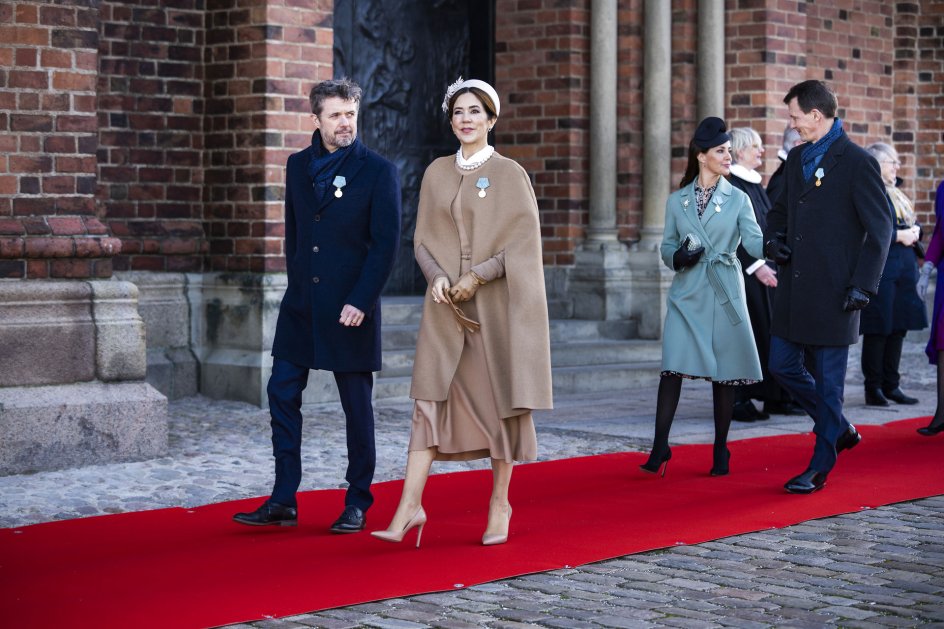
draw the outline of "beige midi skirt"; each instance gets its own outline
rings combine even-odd
[[[437,450],[435,461],[463,461],[490,457],[507,462],[535,460],[537,455],[536,433],[530,411],[517,416],[501,418],[490,383],[483,341],[480,334],[465,332],[465,343],[446,401],[415,400],[409,450],[423,450],[434,446]],[[468,315],[474,316],[474,310],[462,304]]]

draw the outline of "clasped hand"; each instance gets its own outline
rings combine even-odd
[[[685,268],[695,265],[703,254],[705,250],[704,246],[700,246],[692,250],[688,249],[690,239],[687,235],[673,255],[673,266],[674,270],[679,271]]]
[[[792,250],[785,242],[786,235],[781,232],[777,232],[774,238],[770,240],[765,244],[764,251],[766,257],[774,262],[778,265],[785,265],[789,263],[792,255]]]
[[[901,244],[907,247],[911,247],[918,239],[920,232],[920,228],[916,225],[906,229],[898,229],[897,234],[896,241]]]
[[[447,292],[450,299],[453,303],[459,303],[471,300],[479,287],[479,283],[477,283],[471,273],[465,273],[459,279],[455,285],[451,285],[448,277],[444,276],[437,277],[433,282],[431,286],[431,292],[435,303],[440,303],[445,302]]]

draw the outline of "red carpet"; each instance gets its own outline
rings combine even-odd
[[[786,479],[802,470],[811,453],[812,435],[761,438],[731,443],[733,475],[709,478],[710,446],[676,446],[665,479],[638,472],[644,454],[626,453],[555,461],[519,466],[512,487],[513,515],[509,544],[483,548],[479,543],[485,524],[491,472],[464,472],[430,477],[424,502],[429,518],[420,550],[415,549],[415,531],[400,545],[383,543],[364,534],[334,537],[325,530],[341,508],[344,494],[340,490],[308,492],[300,496],[300,527],[245,528],[230,521],[231,513],[256,507],[258,499],[210,505],[190,510],[177,508],[71,520],[0,530],[0,621],[6,627],[206,627],[347,605],[398,596],[451,589],[517,575],[555,569],[678,544],[689,544],[944,493],[941,465],[944,437],[928,439],[915,435],[915,428],[928,423],[926,418],[860,428],[865,440],[857,449],[843,454],[824,491],[808,496],[787,495],[781,488]],[[400,491],[400,481],[379,484],[367,529],[381,528],[387,523]]]

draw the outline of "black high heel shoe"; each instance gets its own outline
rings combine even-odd
[[[713,465],[710,471],[710,476],[724,476],[729,474],[729,470],[730,452],[726,446],[722,452],[715,451]]]
[[[671,458],[671,449],[667,446],[663,452],[662,450],[656,451],[655,449],[651,452],[648,460],[646,463],[639,466],[642,471],[653,474],[658,473],[661,465],[662,469],[661,476],[664,477],[666,472],[668,462]]]
[[[917,432],[923,436],[935,436],[940,433],[944,431],[944,421],[939,422],[937,426],[935,426],[935,418],[932,418],[931,422],[928,426],[917,429]]]

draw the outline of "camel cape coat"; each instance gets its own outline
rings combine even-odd
[[[456,168],[454,156],[438,158],[428,167],[422,181],[414,241],[414,250],[423,244],[453,283],[460,277],[460,246],[458,232],[450,210],[454,201],[460,198],[462,217],[472,254],[471,267],[504,250],[506,275],[478,288],[474,299],[489,370],[489,378],[501,418],[517,416],[531,409],[552,409],[552,390],[548,316],[545,290],[539,218],[535,196],[526,172],[515,162],[496,153],[484,165],[470,172],[461,172]],[[464,333],[458,330],[452,311],[447,304],[436,304],[427,289],[417,345],[411,391],[412,399],[445,401],[464,346]],[[487,177],[489,185],[483,199],[476,184]]]
[[[735,253],[740,243],[753,258],[763,258],[762,233],[755,218],[753,208],[746,194],[721,177],[702,219],[698,218],[694,182],[672,193],[667,201],[663,241],[660,250],[663,262],[673,269],[673,255],[687,234],[695,234],[706,251],[694,266],[677,271],[668,293],[663,338],[663,370],[720,381],[743,380],[762,380],[762,373],[746,305],[742,268]]]

